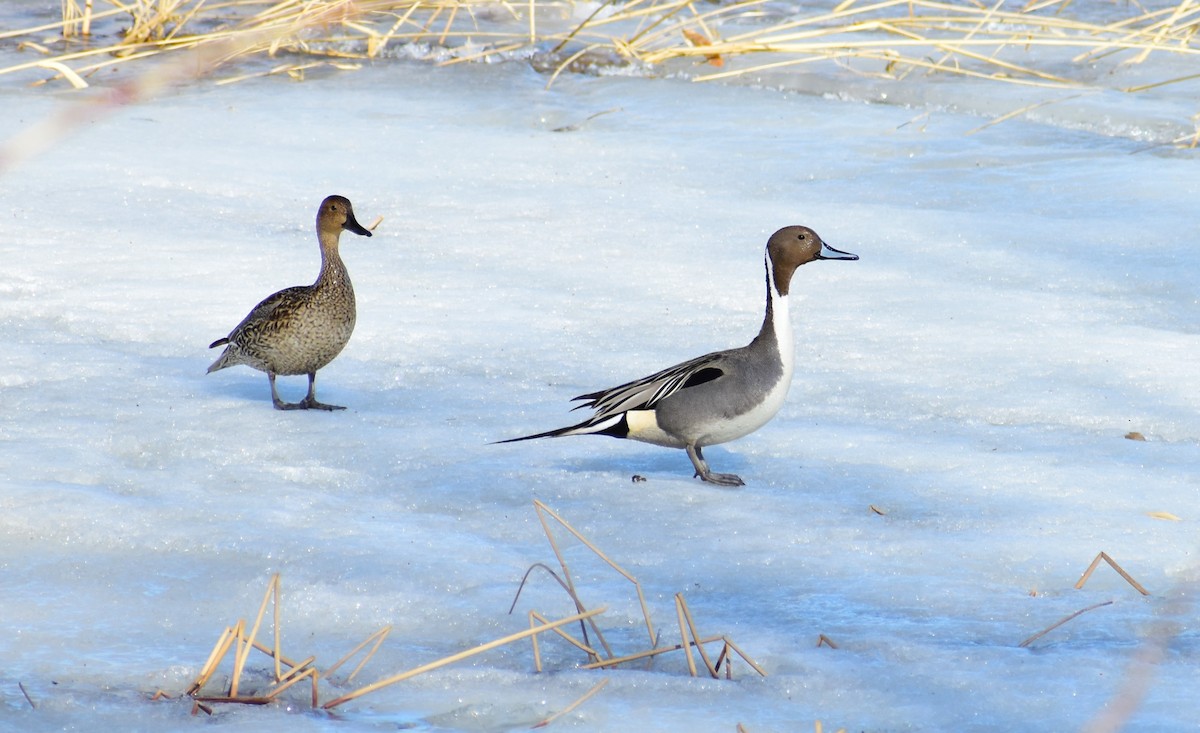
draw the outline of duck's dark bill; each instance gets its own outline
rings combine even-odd
[[[860,256],[839,250],[832,247],[827,244],[822,243],[823,245],[821,252],[817,255],[817,259],[836,260],[858,260]]]
[[[343,227],[345,229],[360,235],[373,236],[372,232],[361,225],[353,217],[349,217]]]

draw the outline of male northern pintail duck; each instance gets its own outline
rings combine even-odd
[[[209,348],[226,345],[224,352],[208,369],[209,373],[232,366],[243,364],[267,373],[274,407],[281,410],[302,409],[336,410],[345,408],[318,402],[315,397],[315,376],[317,371],[332,361],[348,342],[356,322],[356,305],[352,284],[338,250],[341,233],[344,229],[369,238],[373,233],[357,222],[349,199],[333,194],[322,201],[317,215],[316,224],[322,262],[318,277],[312,285],[291,287],[277,292],[260,302],[228,336],[214,341]],[[276,390],[276,375],[308,375],[308,394],[301,402],[283,403]]]
[[[788,226],[772,234],[766,246],[767,297],[765,318],[759,334],[745,347],[710,353],[620,386],[578,396],[585,403],[574,408],[591,407],[596,414],[577,425],[499,442],[508,442],[571,435],[597,434],[646,442],[661,446],[685,449],[695,469],[695,475],[705,481],[726,486],[745,485],[739,475],[711,472],[702,454],[702,448],[742,438],[768,422],[782,406],[791,381],[794,365],[793,333],[788,314],[789,283],[798,267],[814,260],[857,260],[859,256],[831,248],[813,230],[802,226]]]

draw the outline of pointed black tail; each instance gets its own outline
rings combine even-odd
[[[495,441],[494,444],[508,443],[552,437],[595,434],[621,438],[627,437],[629,431],[625,413],[597,420],[593,418],[578,424],[541,433],[503,440]]]

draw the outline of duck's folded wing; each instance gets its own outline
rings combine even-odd
[[[294,286],[277,292],[267,297],[253,308],[248,318],[265,318],[275,311],[280,305],[298,300],[305,291],[309,290],[309,286]]]
[[[651,409],[659,402],[683,389],[714,380],[725,375],[723,352],[714,352],[679,364],[643,378],[612,388],[578,396],[574,400],[583,400],[584,404],[579,405],[575,409],[586,407],[596,410],[595,420],[632,410]]]
[[[230,332],[230,339],[236,334],[249,328],[257,329],[261,324],[265,323],[280,306],[294,302],[302,292],[308,288],[304,286],[295,286],[277,292],[269,296],[255,306],[245,318]]]

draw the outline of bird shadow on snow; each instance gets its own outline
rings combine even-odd
[[[617,455],[617,449],[610,451],[599,450],[585,458],[575,459],[563,458],[557,462],[562,470],[580,473],[608,473],[623,474],[628,478],[639,476],[648,479],[675,479],[701,483],[693,475],[695,471],[685,451],[659,448],[650,452],[632,454],[627,456]],[[711,447],[705,449],[704,458],[717,470],[739,474],[749,471],[749,464],[738,454]]]
[[[203,388],[207,396],[217,399],[235,400],[239,402],[264,403],[268,409],[272,407],[269,384],[264,374],[230,376],[218,382],[213,375],[205,375],[209,378],[204,384]],[[277,383],[277,389],[284,400],[294,401],[303,397],[307,389],[306,379],[301,377],[302,382],[293,388],[289,381],[280,378]],[[292,394],[293,390],[298,393],[298,397]]]
[[[273,409],[269,382],[265,373],[236,370],[230,374],[207,374],[201,383],[205,396],[217,400],[225,399],[265,406],[269,409]],[[351,387],[341,387],[334,385],[323,385],[319,374],[316,385],[318,400],[346,407],[347,412],[360,412],[371,411],[379,402],[365,392]],[[277,376],[276,387],[281,399],[287,402],[298,402],[305,397],[308,387],[307,377],[302,375]],[[302,412],[324,413],[323,409]]]

